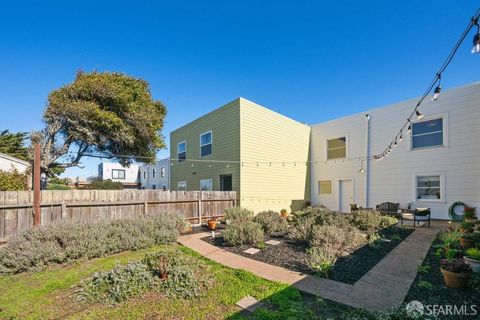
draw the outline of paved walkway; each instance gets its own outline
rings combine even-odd
[[[433,240],[439,229],[434,226],[430,229],[424,228],[417,229],[406,239],[396,247],[382,260],[353,285],[343,283],[311,275],[304,274],[237,255],[214,246],[199,239],[210,235],[207,233],[203,233],[181,236],[179,242],[208,258],[229,267],[246,270],[268,280],[288,283],[302,291],[354,307],[363,307],[371,311],[380,311],[401,304],[416,276],[418,267],[422,262]]]

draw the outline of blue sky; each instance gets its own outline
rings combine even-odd
[[[143,78],[150,83],[154,98],[161,100],[167,105],[168,115],[164,133],[167,139],[170,131],[239,96],[247,98],[299,121],[312,124],[414,97],[420,95],[479,5],[476,1],[463,0],[449,1],[235,1],[204,1],[34,1],[11,1],[0,4],[0,128],[15,131],[40,130],[42,126],[41,118],[49,91],[72,81],[77,70],[117,71]],[[453,87],[479,80],[480,57],[470,54],[472,33],[443,77],[443,88]],[[74,168],[67,171],[70,176],[88,176],[96,173],[97,160],[86,160],[84,170]],[[159,157],[168,155],[168,150],[162,150]]]

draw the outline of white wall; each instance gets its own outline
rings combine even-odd
[[[140,171],[140,181],[142,189],[161,189],[165,188],[166,190],[170,190],[170,162],[169,157],[156,162],[155,164],[151,164],[141,165],[139,169]],[[161,176],[162,169],[163,167],[165,171],[165,175],[163,177]],[[156,171],[155,177],[153,177],[153,172],[154,168]]]
[[[138,182],[139,165],[131,164],[130,167],[123,167],[120,163],[116,163],[103,162],[99,164],[99,177],[105,180],[109,180],[116,181],[124,183],[134,183]],[[125,179],[114,179],[112,176],[112,170],[114,169],[125,170]]]
[[[370,149],[369,156],[382,152],[391,141],[415,106],[417,99],[411,100],[320,124],[312,127],[311,151],[312,167],[312,203],[325,205],[334,209],[338,209],[338,180],[351,178],[354,182],[354,200],[358,205],[372,207],[386,201],[399,202],[404,209],[411,203],[412,207],[431,207],[433,218],[448,219],[448,208],[454,201],[462,201],[472,206],[480,206],[480,83],[473,84],[443,92],[437,101],[426,100],[420,109],[427,119],[431,117],[444,116],[444,146],[415,150],[410,147],[411,136],[404,133],[404,140],[388,157],[381,161],[370,161],[370,170],[365,173],[358,172],[362,165],[361,160],[354,158],[365,157],[366,126],[365,113],[370,114]],[[415,200],[415,178],[416,174],[438,174],[445,178],[442,184],[444,192],[444,198],[440,200],[419,201]],[[325,161],[325,142],[328,137],[347,135],[347,156],[345,160]],[[333,194],[328,196],[318,194],[318,180],[332,179],[334,183]],[[365,175],[369,176],[368,203],[365,203]]]
[[[29,167],[31,165],[27,162],[4,154],[0,154],[0,170],[5,171],[10,171],[14,168],[15,169],[21,173],[25,172]]]

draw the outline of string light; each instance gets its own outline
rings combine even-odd
[[[401,130],[399,138],[399,142],[402,142],[403,140],[403,134]]]
[[[473,38],[473,46],[471,52],[474,53],[480,53],[480,26],[478,22],[480,15],[480,7],[475,13],[464,30],[439,69],[434,78],[430,83],[424,93],[419,99],[412,112],[403,126],[400,131],[400,137],[399,141],[402,141],[402,135],[403,129],[407,128],[406,134],[410,134],[412,129],[411,118],[415,115],[418,120],[424,119],[425,117],[418,109],[427,96],[433,91],[432,100],[437,100],[442,89],[441,86],[441,80],[442,74],[450,64],[461,45],[472,28],[476,28],[476,32]],[[378,160],[383,159],[391,150],[392,145],[396,146],[395,142],[398,138],[398,134],[383,152],[373,157]]]

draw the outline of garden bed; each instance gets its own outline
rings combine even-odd
[[[430,248],[418,273],[405,299],[406,303],[413,300],[417,300],[426,305],[438,305],[442,306],[451,305],[456,305],[456,307],[477,305],[477,313],[480,312],[479,306],[480,304],[480,275],[477,273],[473,273],[469,283],[469,287],[465,290],[446,288],[442,274],[440,271],[440,261],[442,257],[436,256],[436,245],[441,244],[440,240],[437,239]],[[458,319],[462,316],[440,316],[439,319]],[[472,316],[472,319],[477,317]],[[465,316],[464,318],[469,318]]]
[[[413,230],[393,226],[382,230],[378,231],[379,235],[387,239],[394,238],[389,242],[379,240],[376,246],[365,245],[346,257],[339,258],[336,262],[329,278],[333,280],[345,283],[352,284],[356,282],[374,266],[379,262],[402,241],[410,235]],[[220,234],[216,238],[206,237],[201,239],[211,244],[233,253],[273,265],[283,267],[298,272],[310,274],[315,273],[306,265],[307,257],[306,250],[308,246],[304,243],[292,240],[287,237],[265,237],[265,241],[274,239],[281,242],[277,245],[268,245],[259,252],[253,255],[243,252],[250,247],[245,245],[237,246],[229,246]]]

